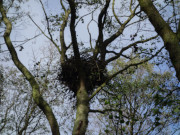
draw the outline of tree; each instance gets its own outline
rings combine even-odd
[[[0,129],[0,133],[3,134],[17,134],[21,135],[26,134],[30,134],[34,133],[35,134],[42,133],[46,134],[50,132],[49,131],[44,121],[46,121],[41,110],[37,108],[36,104],[34,103],[32,98],[32,94],[29,90],[30,88],[27,82],[23,76],[16,70],[18,69],[10,69],[6,68],[6,73],[4,73],[4,77],[7,77],[4,81],[5,87],[4,85],[3,95],[4,95],[2,100],[1,109],[0,116],[1,114],[0,122],[1,120]]]
[[[3,71],[1,66],[0,69],[0,103],[1,105],[1,101],[3,89]]]
[[[41,4],[44,14],[46,25],[46,31],[43,31],[30,14],[27,14],[29,18],[39,30],[56,48],[59,53],[60,61],[59,81],[74,93],[77,101],[76,106],[76,118],[74,123],[73,134],[76,135],[85,135],[88,124],[88,118],[90,102],[97,94],[111,79],[132,67],[137,66],[151,60],[161,52],[163,48],[156,48],[156,44],[158,44],[159,40],[158,36],[153,33],[146,35],[141,31],[146,29],[140,25],[147,19],[144,15],[143,17],[137,1],[120,1],[120,6],[116,8],[115,0],[99,0],[95,1],[69,0],[66,1],[60,0],[61,12],[51,14],[46,10],[48,9],[43,2],[39,0],[39,4]],[[8,9],[13,7],[14,1],[9,5],[1,0],[0,3],[0,11],[3,25],[5,26],[3,37],[6,45],[11,55],[13,61],[17,68],[19,69],[31,86],[32,90],[32,96],[34,101],[43,112],[48,120],[53,135],[59,135],[59,126],[51,107],[48,102],[44,100],[44,96],[40,91],[40,83],[36,80],[36,76],[21,63],[18,57],[10,36],[12,29],[13,20],[8,16]],[[140,57],[141,61],[130,62],[111,76],[107,75],[107,71],[110,63],[119,58],[120,57],[124,57],[128,62]],[[77,30],[80,24],[82,26],[87,25],[87,34],[88,44],[86,41],[85,35],[81,35],[81,32]],[[71,39],[67,39],[65,28],[69,27]],[[92,34],[90,28],[96,27],[96,34]],[[122,16],[118,16],[116,13],[119,7]],[[127,33],[128,28],[135,28],[134,31]],[[128,42],[123,41],[123,39],[128,39]],[[85,19],[88,15],[89,19]],[[116,42],[120,42],[117,46]],[[82,36],[80,39],[78,35]],[[57,33],[59,38],[56,37]],[[22,51],[22,45],[20,50]],[[147,46],[144,45],[146,42]]]
[[[12,28],[12,24],[8,18],[7,18],[5,9],[4,9],[3,5],[3,1],[1,0],[0,3],[0,11],[2,16],[3,22],[4,22],[6,26],[6,30],[4,34],[4,39],[9,50],[11,54],[12,58],[12,59],[14,63],[17,67],[23,74],[29,82],[32,88],[33,98],[37,105],[39,106],[46,116],[48,120],[51,127],[52,133],[55,135],[59,134],[59,128],[55,117],[50,106],[48,104],[43,98],[40,93],[39,88],[39,86],[34,77],[24,65],[20,62],[16,52],[14,48],[11,40],[10,37],[11,32]]]
[[[117,135],[122,134],[128,134],[132,135],[143,134],[149,135],[154,134],[165,134],[162,132],[166,132],[169,126],[173,127],[172,123],[177,124],[179,121],[178,116],[179,118],[179,110],[177,104],[179,104],[178,89],[178,81],[172,81],[172,75],[168,72],[161,74],[153,70],[153,65],[149,63],[145,64],[141,65],[136,68],[132,68],[128,70],[123,75],[119,75],[112,80],[107,87],[104,88],[99,97],[99,102],[104,102],[103,106],[101,110],[90,110],[90,112],[95,113],[103,113],[102,117],[106,117],[106,121],[105,123],[106,127],[104,130],[105,134],[111,133]],[[120,68],[125,65],[126,62],[122,59],[115,61],[113,67],[114,72]],[[172,131],[167,134],[173,134],[173,129]],[[172,115],[174,117],[168,117]]]
[[[179,45],[180,39],[180,23],[177,11],[179,7],[178,8],[179,1],[174,0],[170,1],[165,1],[167,2],[171,2],[173,7],[173,18],[175,18],[175,28],[172,27],[172,25],[165,21],[159,12],[156,8],[151,0],[138,0],[142,10],[143,11],[146,13],[150,21],[154,27],[157,33],[160,35],[164,42],[164,44],[166,48],[169,53],[171,61],[176,71],[176,75],[180,82],[180,60],[179,62],[180,56],[180,43]]]
[[[42,112],[37,106],[33,100],[30,86],[23,75],[14,67],[8,68],[10,67],[4,67],[5,71],[3,72],[4,80],[4,84],[3,95],[0,114],[0,134],[10,134],[12,135],[17,134],[21,135],[40,134],[49,134],[51,133],[45,117]],[[55,63],[60,60],[56,57],[58,56],[56,51],[54,48],[47,46],[48,47],[43,47],[41,51],[43,55],[40,60],[35,57],[31,60],[36,63],[30,66],[30,72],[34,75],[40,87],[40,91],[43,96],[53,109],[54,113],[59,117],[58,122],[61,126],[61,134],[67,134],[71,132],[72,125],[69,121],[73,120],[72,116],[74,111],[73,112],[74,101],[69,99],[70,95],[65,89],[61,91],[61,87],[55,78],[56,78],[56,72],[58,67],[57,67],[51,63]]]

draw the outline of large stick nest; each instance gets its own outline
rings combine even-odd
[[[90,57],[91,58],[85,58],[81,59],[81,63],[84,71],[85,71],[86,78],[86,88],[89,94],[91,94],[96,86],[98,86],[104,82],[107,78],[107,71],[106,71],[104,63],[99,60],[94,60]],[[74,94],[76,94],[79,87],[79,83],[78,68],[77,70],[75,59],[72,57],[66,61],[61,65],[61,69],[60,73],[58,77],[59,81],[68,87],[69,89],[70,90],[74,92]]]

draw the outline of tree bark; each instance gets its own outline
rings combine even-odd
[[[76,96],[77,98],[77,106],[76,119],[74,123],[73,134],[74,135],[85,135],[88,123],[88,119],[89,107],[89,99],[88,94],[86,89],[84,80],[82,80],[84,79],[80,80],[80,86]]]
[[[76,68],[78,71],[79,84],[76,85],[79,86],[79,87],[77,91],[76,98],[77,98],[77,102],[76,107],[77,107],[76,118],[74,124],[73,133],[71,134],[76,135],[85,135],[88,124],[88,120],[89,106],[89,99],[86,86],[86,83],[89,83],[85,81],[86,75],[82,65],[83,64],[80,57],[79,49],[77,41],[75,26],[76,14],[76,5],[74,1],[72,0],[68,0],[69,6],[70,4],[71,13],[71,17],[70,28],[72,43],[74,55],[76,63]]]
[[[157,33],[160,35],[164,42],[164,44],[166,48],[169,53],[171,61],[176,71],[176,75],[179,81],[180,81],[180,38],[179,33],[180,35],[180,30],[177,31],[177,33],[173,32],[170,27],[161,16],[157,9],[156,8],[151,0],[138,0],[142,11],[144,11],[147,15],[150,21],[154,27]]]
[[[35,102],[43,112],[45,115],[50,125],[51,129],[53,135],[60,135],[59,131],[59,127],[56,119],[53,113],[51,108],[47,102],[45,101],[40,93],[39,88],[39,86],[34,77],[26,67],[20,62],[16,52],[11,41],[10,36],[12,28],[12,24],[11,23],[6,15],[6,12],[3,6],[3,2],[4,1],[0,0],[0,12],[2,16],[3,21],[6,27],[6,29],[4,35],[4,39],[10,53],[13,61],[16,66],[22,73],[26,78],[26,79],[30,84],[32,88],[33,98]]]
[[[3,91],[3,74],[0,68],[0,106],[1,104],[2,97]]]

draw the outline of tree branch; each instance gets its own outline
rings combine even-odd
[[[129,68],[131,67],[135,67],[146,62],[150,60],[156,56],[157,56],[160,51],[161,53],[161,50],[165,47],[163,47],[159,50],[153,55],[149,58],[147,58],[137,63],[133,63],[126,66],[122,69],[115,73],[109,77],[108,76],[108,80],[107,78],[106,81],[99,86],[93,93],[89,98],[90,101],[97,93],[99,93],[100,90],[105,86],[106,86],[106,85],[111,79],[115,77],[119,74],[124,72],[125,71]]]
[[[105,54],[104,54],[106,49],[105,47],[104,49],[102,45],[103,41],[103,31],[106,18],[107,10],[109,6],[111,0],[106,0],[105,6],[104,7],[101,11],[98,17],[98,30],[99,32],[98,39],[97,39],[95,48],[94,52],[93,56],[94,55],[93,57],[96,59],[99,52],[101,52],[101,55],[104,55],[104,56],[101,56],[101,59],[104,59],[105,56]]]
[[[75,27],[76,13],[75,4],[74,0],[67,0],[70,6],[71,12],[71,18],[70,27],[72,42],[74,54],[76,60],[80,60],[80,55],[78,46],[76,34]]]
[[[67,25],[68,20],[70,12],[70,10],[66,10],[65,13],[64,17],[63,18],[63,22],[60,27],[60,37],[61,51],[61,63],[65,63],[64,62],[66,58],[66,51],[67,49],[64,38],[64,32],[65,28]]]
[[[0,11],[4,22],[6,26],[6,30],[4,34],[4,39],[9,51],[10,51],[11,56],[13,61],[16,66],[26,78],[26,79],[30,84],[32,88],[32,90],[33,98],[35,102],[44,113],[46,117],[48,120],[49,124],[50,124],[53,135],[59,135],[59,127],[55,117],[53,113],[51,108],[47,102],[45,101],[40,93],[39,88],[39,86],[34,77],[30,72],[20,61],[15,50],[11,41],[10,36],[12,28],[12,24],[11,23],[7,17],[6,15],[6,11],[4,9],[3,5],[2,0],[0,2]]]
[[[60,4],[61,4],[63,10],[66,12],[66,9],[62,1],[63,0],[60,0]]]
[[[22,135],[23,131],[25,131],[26,130],[29,124],[29,121],[31,117],[37,106],[36,105],[33,105],[33,107],[32,108],[30,107],[32,105],[32,97],[31,97],[28,105],[28,107],[25,115],[25,122],[24,122],[24,126],[20,129],[20,131],[18,131],[18,133],[19,135]],[[31,112],[29,113],[29,111]],[[31,111],[30,110],[31,110]]]
[[[171,30],[171,28],[168,23],[165,22],[165,21],[160,14],[156,8],[151,0],[138,0],[142,11],[144,11],[147,15],[151,23],[154,27],[157,33],[160,35],[164,42],[164,44],[166,48],[169,53],[171,61],[176,71],[176,75],[179,81],[180,81],[180,45],[179,43],[180,39],[178,35]]]
[[[106,61],[107,64],[116,59],[120,57],[123,53],[125,51],[130,48],[130,47],[135,46],[140,43],[144,43],[149,41],[158,37],[158,35],[155,36],[144,40],[140,40],[135,42],[131,44],[126,46],[127,47],[122,48],[120,52],[115,55],[117,56],[112,57],[107,60]]]
[[[115,33],[110,37],[103,42],[103,46],[107,47],[106,46],[108,45],[123,33],[123,32],[126,27],[126,26],[131,20],[135,15],[135,12],[138,6],[136,6],[136,7],[128,18],[121,26],[117,32]]]
[[[0,134],[2,130],[3,130],[7,123],[7,118],[9,109],[11,109],[11,108],[14,104],[16,102],[14,102],[6,109],[5,116],[2,120],[1,123],[5,123],[1,126],[3,127],[0,127]]]
[[[115,1],[116,0],[113,0],[112,7],[112,11],[115,18],[117,22],[121,25],[122,25],[122,24],[116,14],[114,9]]]
[[[50,31],[49,19],[46,12],[43,4],[41,0],[39,0],[41,4],[45,17],[47,23],[47,27],[48,33],[50,37],[51,41],[54,41],[52,35]]]
[[[53,40],[45,34],[45,32],[39,27],[41,26],[37,26],[39,25],[34,21],[30,15],[27,16],[30,18],[30,19],[41,32],[43,35],[53,43],[53,46],[54,44],[60,54],[61,52],[61,51],[59,47],[55,42],[54,40]]]
[[[179,21],[178,26],[177,35],[179,39],[180,42],[180,19],[177,21]]]
[[[92,113],[100,113],[105,114],[107,112],[119,112],[121,110],[119,109],[110,109],[98,110],[94,110],[90,109],[89,112]],[[123,117],[128,118],[127,116],[123,115],[122,114]]]

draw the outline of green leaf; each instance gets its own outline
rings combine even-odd
[[[158,122],[155,122],[155,126],[158,126],[162,124]]]
[[[113,119],[113,115],[109,115],[109,119]]]
[[[152,110],[154,114],[155,115],[160,113],[159,109],[152,109]]]
[[[105,105],[109,104],[109,101],[107,100],[105,100]]]
[[[109,130],[107,129],[104,131],[107,133],[109,133]]]
[[[129,125],[129,121],[128,122],[127,120],[126,125]]]
[[[118,95],[118,99],[121,99],[122,97],[122,95]]]
[[[158,117],[156,117],[155,120],[158,121],[161,119]]]
[[[120,109],[119,111],[119,115],[121,116],[122,115],[122,111]]]
[[[131,119],[134,121],[138,121],[138,119],[134,118]]]
[[[175,108],[173,111],[176,113],[180,112],[179,108]]]
[[[120,123],[124,123],[124,122],[123,118],[121,121],[120,119]]]
[[[123,127],[122,130],[125,131],[125,127]]]

